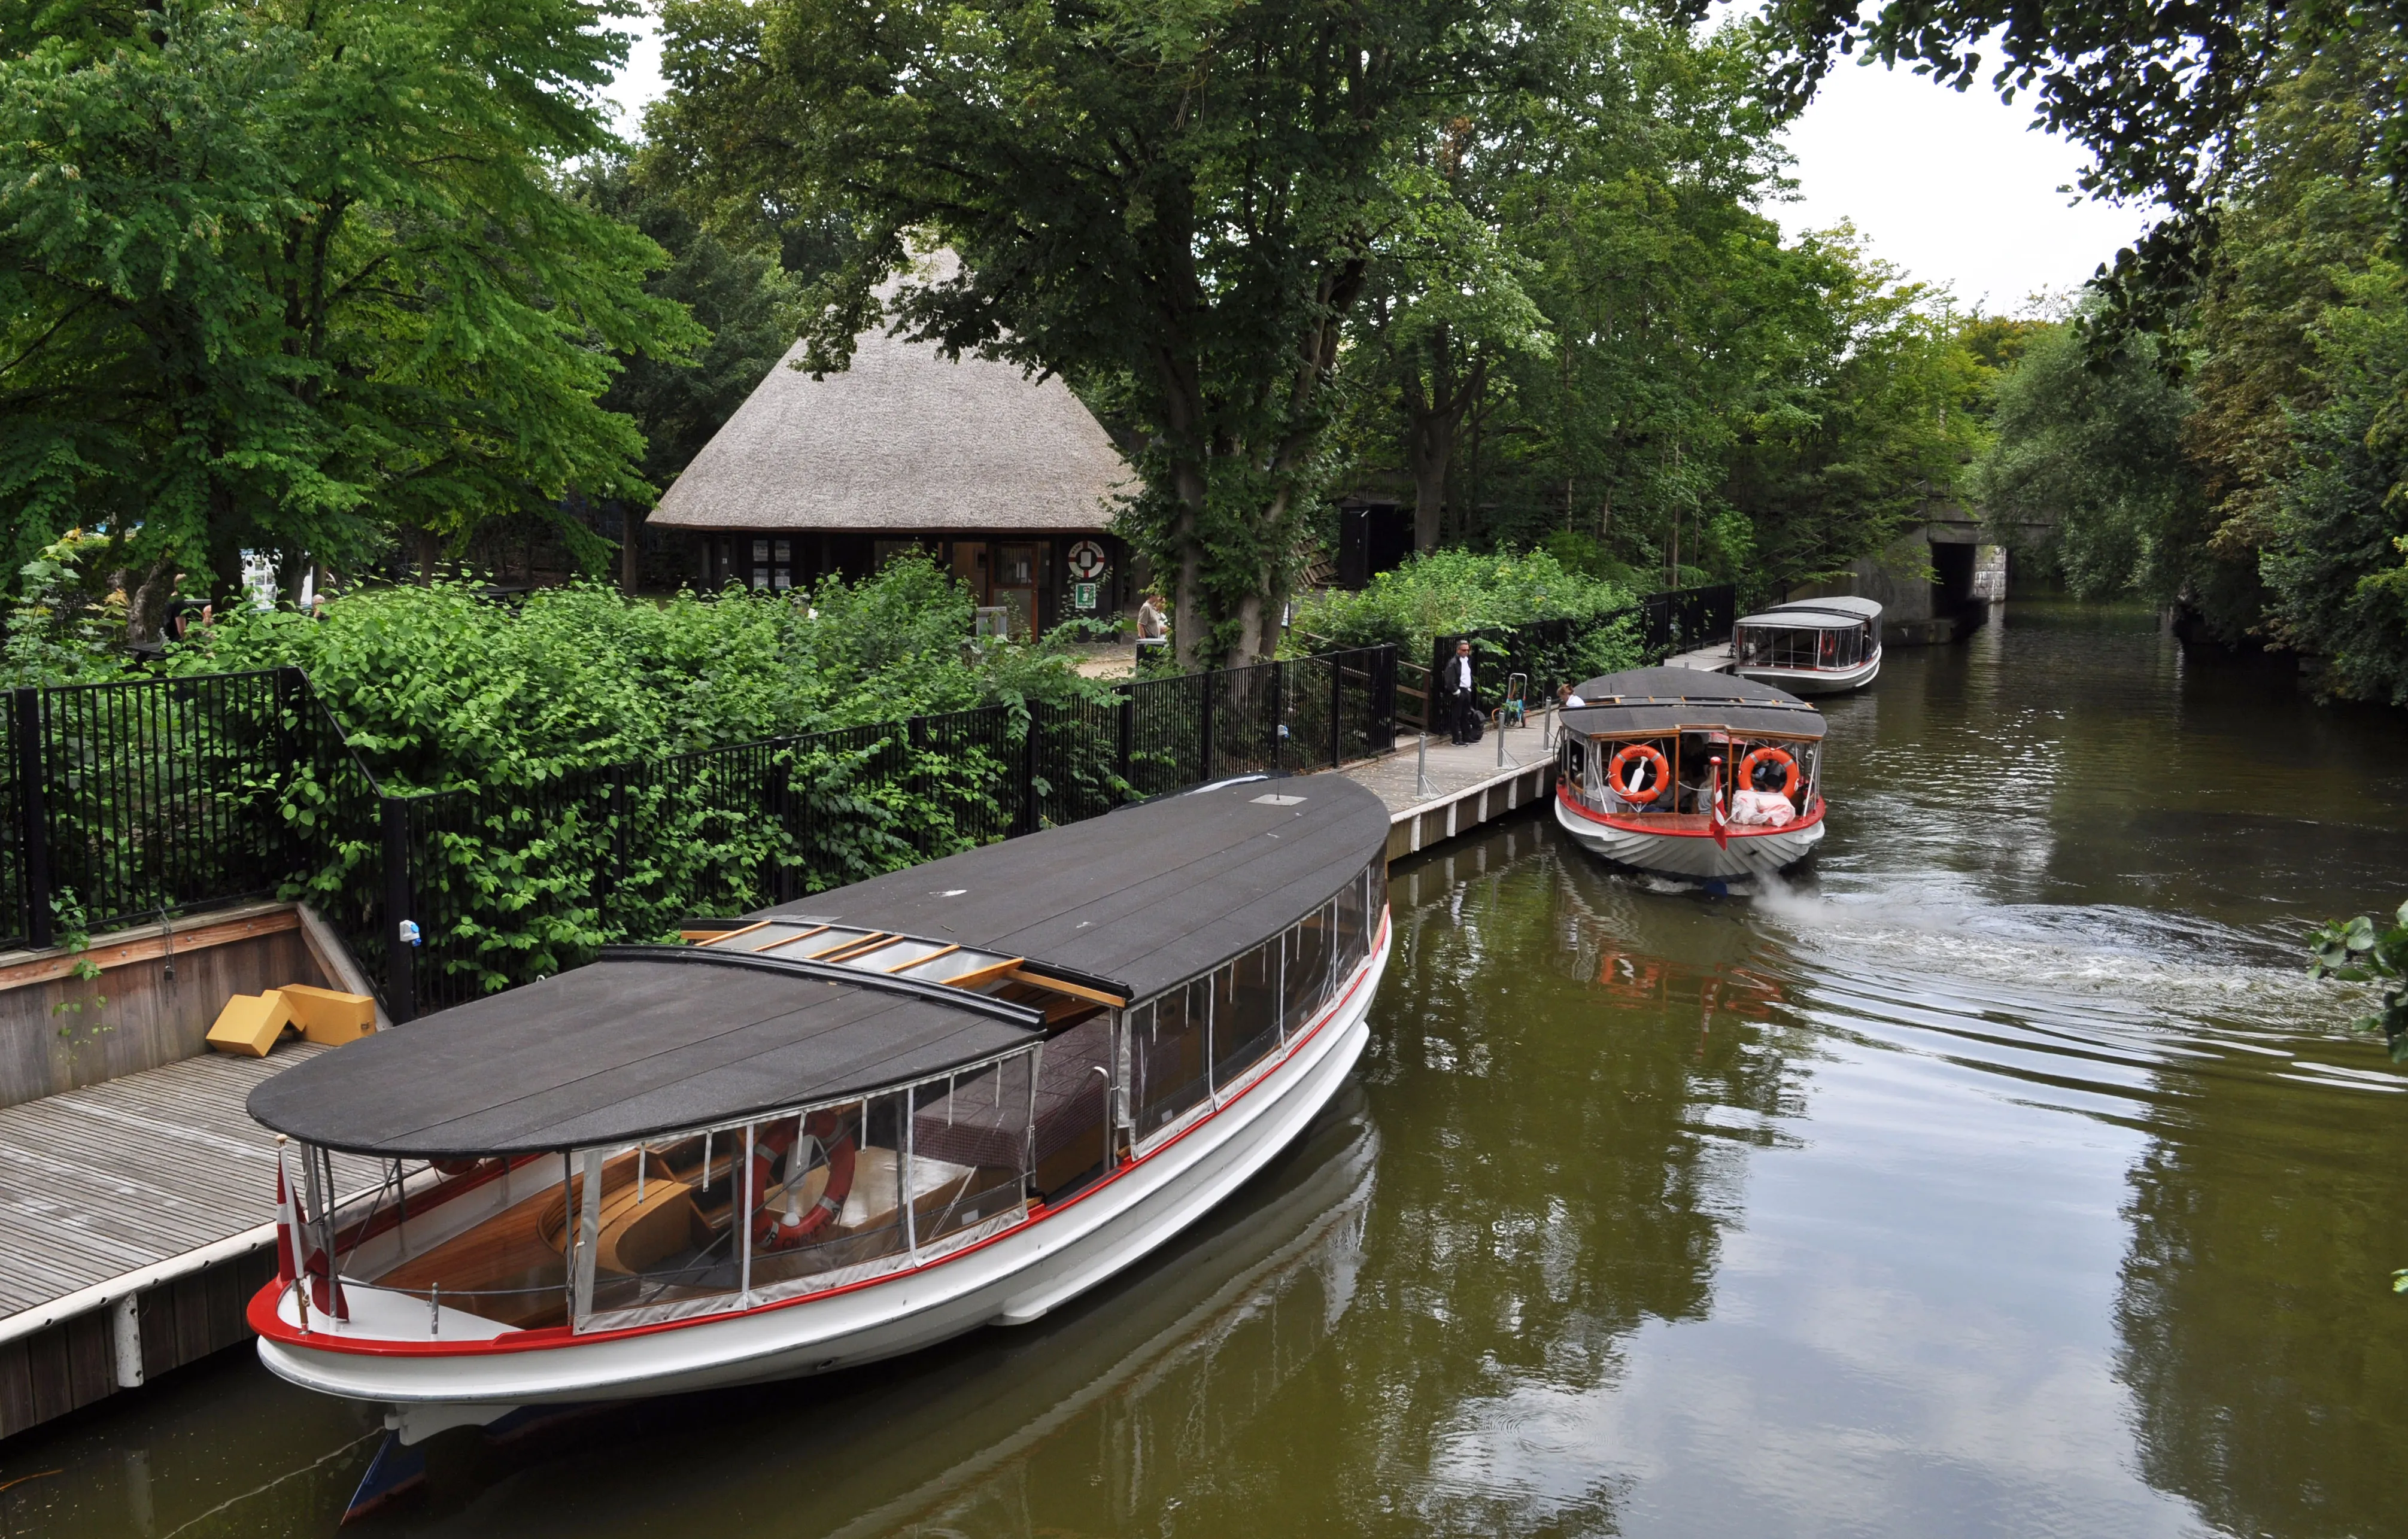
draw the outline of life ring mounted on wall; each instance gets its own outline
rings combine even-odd
[[[1799,784],[1800,773],[1796,758],[1785,750],[1775,746],[1758,747],[1744,757],[1738,767],[1735,790],[1755,790],[1756,769],[1760,764],[1768,762],[1778,763],[1784,770],[1784,781],[1780,792],[1784,796],[1794,796]]]
[[[1634,804],[1644,805],[1656,799],[1669,785],[1671,777],[1668,761],[1658,749],[1642,743],[1631,743],[1613,755],[1606,768],[1607,785],[1615,794]],[[1641,774],[1647,777],[1642,788]]]

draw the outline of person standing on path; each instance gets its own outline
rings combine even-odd
[[[1471,652],[1469,640],[1459,641],[1455,656],[1447,664],[1444,682],[1453,742],[1459,745],[1477,742],[1480,734],[1476,696],[1474,691]]]
[[[1168,628],[1167,620],[1158,595],[1149,592],[1144,595],[1137,616],[1137,636],[1138,655],[1141,657],[1150,649],[1162,649],[1168,648]]]

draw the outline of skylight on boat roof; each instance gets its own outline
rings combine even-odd
[[[763,921],[696,942],[701,947],[818,962],[863,972],[953,985],[980,992],[1008,982],[1025,959],[1017,956],[862,927],[795,918]]]

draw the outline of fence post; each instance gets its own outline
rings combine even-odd
[[[46,756],[43,750],[41,691],[32,688],[14,690],[21,849],[24,885],[26,936],[31,948],[46,948],[53,943],[50,883],[45,786]]]
[[[417,948],[405,938],[405,926],[412,921],[412,891],[409,870],[408,801],[385,795],[380,800],[386,885],[387,1013],[395,1023],[408,1022],[415,1015],[414,962]]]
[[[1214,681],[1219,676],[1217,671],[1207,670],[1197,676],[1201,706],[1198,784],[1213,780],[1214,739]]]
[[[1036,787],[1039,731],[1039,713],[1044,708],[1041,703],[1033,701],[1028,704],[1028,715],[1022,750],[1019,778],[1020,801],[1014,822],[1013,834],[1019,835],[1036,832],[1039,826]]]
[[[1329,728],[1330,765],[1335,768],[1341,764],[1343,760],[1343,653],[1332,653],[1329,659],[1330,677]]]
[[[1122,795],[1125,799],[1135,791],[1132,780],[1135,725],[1134,717],[1135,697],[1131,688],[1124,685],[1119,691],[1116,730],[1116,773],[1122,787]]]

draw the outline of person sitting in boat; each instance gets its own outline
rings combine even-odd
[[[1729,801],[1728,821],[1736,826],[1782,827],[1796,818],[1797,812],[1784,788],[1785,773],[1783,763],[1767,759],[1753,765],[1752,784],[1739,789]]]
[[[1718,732],[1684,734],[1680,740],[1678,760],[1682,777],[1676,807],[1680,812],[1702,814],[1711,811],[1714,800],[1724,794],[1731,753],[1727,734]]]
[[[1585,707],[1586,702],[1575,692],[1569,684],[1559,684],[1556,693],[1558,708],[1564,710]]]

